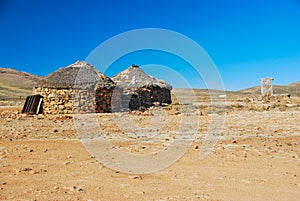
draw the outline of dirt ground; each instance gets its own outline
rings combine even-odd
[[[270,103],[255,109],[254,105],[262,105],[258,103],[247,103],[243,101],[226,107],[224,125],[215,145],[210,154],[202,160],[199,156],[213,118],[221,114],[216,114],[209,108],[202,108],[198,111],[191,110],[185,114],[174,105],[165,109],[148,111],[144,113],[102,114],[95,115],[100,128],[106,137],[113,145],[110,149],[117,149],[127,153],[146,154],[168,149],[170,145],[178,136],[183,117],[189,122],[186,129],[196,127],[193,123],[197,122],[196,135],[191,145],[181,158],[175,161],[168,167],[161,170],[146,174],[130,174],[114,169],[109,168],[91,154],[80,140],[84,137],[77,129],[75,116],[57,115],[50,116],[38,115],[25,115],[18,112],[20,108],[1,107],[0,111],[1,115],[0,140],[0,200],[7,200],[220,200],[300,200],[300,111],[298,102],[286,103],[284,107]],[[144,137],[151,132],[160,133],[153,137]],[[150,166],[149,161],[143,161],[146,166]]]

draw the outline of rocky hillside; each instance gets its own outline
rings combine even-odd
[[[18,98],[22,97],[23,98],[27,96],[32,94],[32,89],[41,78],[41,77],[36,76],[25,72],[21,72],[8,68],[1,68],[0,66],[0,100],[4,100]]]

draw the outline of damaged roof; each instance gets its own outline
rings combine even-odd
[[[132,90],[137,89],[143,87],[154,86],[158,86],[162,88],[166,88],[170,90],[172,89],[172,86],[162,80],[159,80],[147,74],[140,68],[135,64],[133,64],[133,65],[113,77],[112,78],[113,81],[119,86],[126,90]]]

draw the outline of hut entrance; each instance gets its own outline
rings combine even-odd
[[[37,114],[41,114],[43,110],[43,96],[39,95],[32,95],[27,97],[22,110],[22,113]]]

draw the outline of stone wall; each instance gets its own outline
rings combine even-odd
[[[134,91],[123,92],[122,88],[118,87],[107,87],[99,88],[95,90],[87,88],[85,89],[60,89],[54,88],[38,87],[34,88],[34,93],[38,94],[43,96],[43,114],[61,114],[84,113],[91,113],[95,112],[97,113],[114,112],[136,110],[143,110],[150,107],[155,104],[160,104],[164,103],[171,104],[171,94],[170,90],[156,86],[146,86],[138,89]]]
[[[62,114],[83,113],[101,112],[100,113],[106,112],[110,112],[113,110],[111,101],[113,93],[115,98],[114,104],[116,109],[118,109],[121,95],[119,90],[114,91],[114,88],[100,88],[95,91],[91,89],[82,89],[78,90],[74,89],[66,89],[44,88],[37,87],[33,89],[35,94],[39,94],[43,96],[43,114]]]
[[[156,104],[162,104],[164,103],[169,104],[172,102],[171,99],[171,93],[169,89],[158,87],[160,86],[148,86],[146,87],[142,87],[136,90],[125,93],[122,98],[123,102],[123,107],[132,110],[142,110],[146,108],[148,108]]]
[[[122,99],[121,92],[122,94],[122,89],[117,87],[108,87],[110,88],[105,87],[104,88],[100,88],[96,90],[95,97],[95,107],[94,105],[95,112],[99,113],[110,112],[117,112],[122,110],[121,97]]]
[[[72,101],[73,90],[71,89],[61,89],[43,88],[37,87],[35,88],[34,89],[34,94],[38,94],[43,96],[43,113],[46,114],[69,114],[73,113],[73,99]]]
[[[87,89],[83,90],[73,90],[72,96],[73,106],[73,113],[91,113],[95,112],[95,102],[96,98],[95,97],[95,91],[91,89]]]

